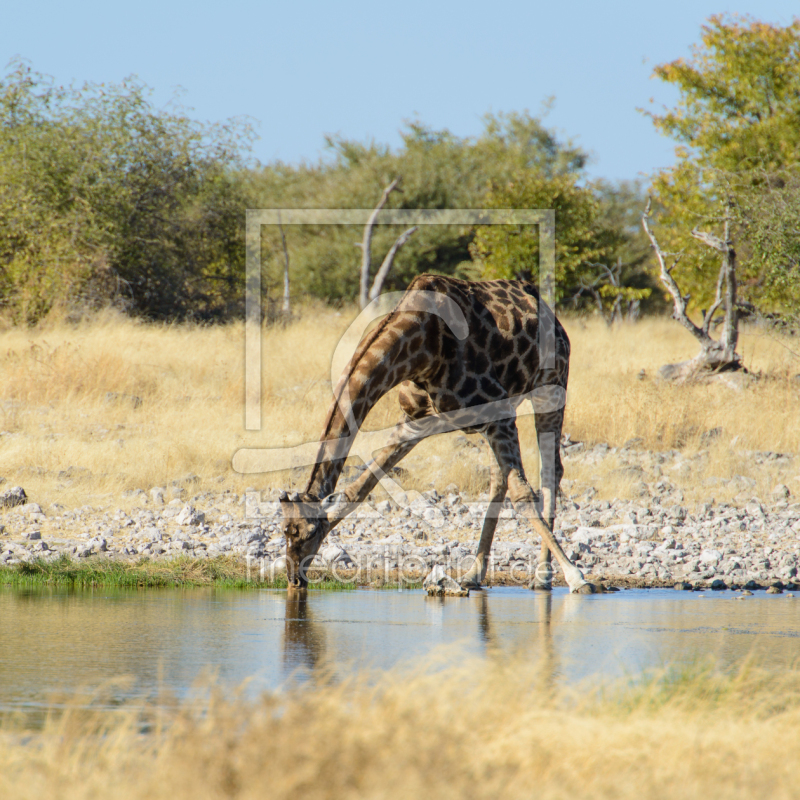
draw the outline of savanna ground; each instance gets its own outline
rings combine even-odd
[[[278,447],[316,440],[331,398],[332,353],[355,313],[318,306],[306,307],[293,325],[265,330],[262,377],[262,430],[252,433],[244,430],[244,333],[242,324],[210,327],[145,325],[111,314],[79,326],[54,325],[33,329],[13,328],[0,332],[0,475],[8,485],[20,484],[43,509],[56,501],[67,508],[116,502],[125,490],[166,486],[190,473],[200,477],[201,488],[261,489],[302,488],[303,472],[239,475],[231,470],[231,456],[240,447]],[[800,488],[793,475],[777,475],[752,463],[748,450],[798,453],[800,447],[800,340],[756,328],[745,328],[739,346],[747,368],[762,377],[740,392],[724,386],[668,386],[654,379],[659,366],[693,356],[697,350],[691,337],[672,320],[653,319],[609,330],[599,319],[565,318],[573,349],[565,429],[574,441],[620,446],[636,438],[636,447],[651,450],[679,449],[688,454],[707,448],[706,475],[726,479],[740,474],[757,480],[758,493],[767,494],[775,482],[787,482],[792,491]],[[457,433],[424,441],[403,463],[405,488],[424,490],[456,484],[469,495],[483,490],[485,479],[456,447]],[[601,498],[626,497],[627,487],[612,453],[600,466],[569,465],[564,480],[594,486]],[[388,428],[401,417],[393,391],[369,414],[367,429]],[[523,456],[529,466],[538,463],[531,415],[519,418]],[[688,500],[702,500],[704,476],[694,472],[681,488]],[[727,499],[723,490],[716,490],[717,499]],[[707,431],[719,434],[709,442]]]
[[[0,797],[28,798],[293,797],[323,798],[436,796],[441,797],[794,797],[800,795],[795,755],[800,725],[800,669],[766,671],[751,662],[730,675],[703,664],[616,684],[605,690],[553,687],[546,668],[522,660],[489,656],[484,661],[326,682],[249,701],[200,688],[197,700],[92,711],[104,701],[102,692],[51,714],[43,728],[33,732],[6,715],[0,733]],[[353,314],[308,306],[294,324],[264,332],[262,431],[244,431],[244,327],[155,326],[108,314],[78,327],[57,325],[0,331],[0,476],[23,487],[41,507],[121,504],[124,490],[165,486],[191,472],[204,488],[271,489],[300,485],[300,474],[236,475],[229,462],[237,448],[291,445],[317,438],[329,400],[332,351]],[[574,441],[620,446],[635,438],[644,449],[710,450],[706,471],[718,477],[749,476],[764,493],[780,479],[800,491],[792,476],[774,475],[753,464],[746,451],[798,452],[800,399],[798,341],[746,328],[739,347],[748,369],[763,376],[741,392],[721,386],[665,386],[652,379],[660,365],[695,355],[694,341],[670,320],[649,320],[611,330],[598,320],[565,319],[574,349],[565,429]],[[453,482],[468,492],[483,489],[451,433],[422,443],[405,463],[407,488],[442,490]],[[625,496],[613,453],[601,464],[568,466],[567,481],[592,484],[603,497]],[[371,413],[368,428],[388,427],[400,416],[391,395]],[[531,416],[519,420],[527,463],[536,458]],[[680,487],[689,498],[702,499],[701,476],[695,474]]]

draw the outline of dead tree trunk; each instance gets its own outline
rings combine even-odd
[[[288,249],[287,247],[285,233],[279,218],[278,224],[281,237],[282,245],[284,256],[284,279],[283,302],[282,313],[284,326],[291,321],[291,300],[290,291],[289,260]]]
[[[650,204],[649,200],[641,221],[656,255],[660,268],[660,279],[673,298],[673,317],[689,331],[700,343],[701,349],[697,356],[689,361],[663,366],[658,373],[663,378],[681,382],[698,379],[723,372],[734,371],[745,371],[736,348],[738,341],[738,321],[736,305],[736,254],[730,238],[730,222],[726,219],[724,229],[724,239],[696,230],[691,231],[693,236],[722,254],[722,261],[717,281],[715,298],[710,308],[704,312],[700,327],[690,320],[686,312],[689,297],[682,294],[672,274],[682,255],[665,253],[660,247],[649,225]],[[720,340],[713,339],[709,332],[713,316],[722,305],[724,312],[724,326]],[[670,257],[673,263],[667,264]]]
[[[380,295],[386,278],[393,265],[394,259],[399,250],[418,229],[418,226],[413,226],[400,235],[388,252],[377,273],[371,289],[369,293],[369,301],[373,300]]]
[[[363,309],[369,301],[369,285],[371,258],[371,245],[374,226],[379,213],[386,203],[392,191],[397,190],[401,177],[397,177],[391,183],[386,186],[378,203],[369,217],[365,227],[362,245],[362,260],[360,282],[359,305]]]

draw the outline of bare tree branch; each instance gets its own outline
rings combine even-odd
[[[715,301],[703,322],[703,329],[707,335],[712,314],[724,303],[725,311],[725,323],[720,342],[728,354],[733,358],[738,340],[738,334],[736,296],[735,251],[730,240],[730,219],[726,218],[724,222],[724,239],[696,229],[692,230],[692,236],[712,248],[722,253],[722,260],[717,283]],[[725,289],[723,298],[723,284]]]
[[[289,257],[285,234],[283,227],[280,221],[280,213],[278,213],[278,225],[281,237],[282,244],[285,262],[284,271],[284,281],[283,304],[282,312],[284,319],[284,324],[289,322],[291,318],[290,283],[289,272]]]
[[[688,298],[682,295],[678,286],[671,273],[679,261],[682,254],[673,255],[673,263],[669,266],[667,261],[670,254],[665,253],[660,247],[649,225],[651,201],[648,197],[646,208],[642,216],[642,224],[656,255],[660,268],[660,279],[670,293],[674,302],[673,318],[680,322],[706,348],[713,342],[707,332],[693,323],[688,317],[686,313]]]
[[[413,226],[400,235],[389,250],[378,271],[371,289],[369,293],[369,301],[373,300],[380,295],[386,278],[393,265],[394,258],[399,250],[418,229],[418,226]]]
[[[722,290],[725,279],[725,265],[723,262],[719,272],[716,288],[715,299],[708,311],[704,313],[704,317],[702,327],[703,331],[708,335],[711,322],[714,314],[723,302]],[[695,235],[693,230],[692,235]]]
[[[691,231],[691,235],[708,246],[721,252],[725,251],[727,247],[727,243],[722,241],[720,238],[706,232],[701,231],[696,228]]]
[[[391,193],[398,188],[401,178],[398,176],[385,187],[381,197],[366,223],[362,244],[362,264],[361,269],[359,303],[361,308],[365,307],[370,299],[368,290],[371,258],[371,244],[374,225],[379,213],[386,203]]]
[[[660,279],[672,296],[674,303],[673,317],[681,323],[701,344],[701,351],[694,359],[680,364],[666,365],[659,371],[662,377],[683,381],[725,370],[741,370],[742,366],[740,357],[736,352],[738,333],[736,301],[735,253],[730,238],[730,221],[726,218],[723,239],[695,229],[691,232],[693,236],[708,246],[722,253],[722,263],[717,282],[715,300],[708,312],[704,314],[702,326],[698,327],[688,317],[686,310],[689,296],[682,296],[677,284],[671,273],[681,257],[673,255],[672,265],[668,264],[669,255],[662,251],[649,225],[651,203],[649,198],[642,219],[642,224],[653,248],[660,266]],[[722,303],[725,308],[725,330],[719,341],[712,339],[709,330],[712,317]]]

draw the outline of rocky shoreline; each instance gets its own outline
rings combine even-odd
[[[785,484],[776,485],[767,499],[753,496],[747,480],[742,478],[743,493],[730,502],[689,503],[655,464],[674,468],[690,461],[675,450],[665,455],[599,445],[588,450],[566,440],[564,458],[599,459],[610,454],[624,457],[638,482],[636,500],[597,500],[591,488],[560,498],[556,534],[569,556],[591,580],[606,586],[769,589],[776,592],[800,587],[800,507]],[[127,492],[119,504],[68,509],[56,504],[44,509],[15,486],[0,495],[0,567],[41,559],[48,561],[65,555],[75,559],[113,560],[134,563],[143,558],[163,561],[186,555],[199,559],[226,556],[245,560],[259,578],[273,577],[285,568],[278,502],[264,499],[255,488],[239,495],[229,490],[200,492],[197,476],[187,476],[170,486]],[[467,498],[452,485],[444,495],[427,491],[402,508],[388,500],[366,504],[339,526],[325,543],[315,562],[347,580],[368,583],[379,575],[418,579],[438,563],[457,577],[468,569],[475,552],[488,497]],[[508,502],[500,514],[487,583],[527,585],[536,570],[539,547]],[[793,470],[794,457],[777,455]],[[582,488],[565,480],[566,492]],[[775,462],[775,454],[761,454],[762,459]]]

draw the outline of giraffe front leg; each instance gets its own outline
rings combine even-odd
[[[462,588],[479,589],[485,578],[489,556],[499,514],[507,492],[507,483],[502,470],[496,460],[491,467],[490,488],[490,502],[484,519],[476,557],[471,567],[461,581]]]
[[[496,425],[492,443],[496,458],[507,478],[509,495],[516,511],[526,517],[536,533],[541,536],[542,542],[555,557],[562,571],[571,592],[592,593],[594,586],[586,581],[580,569],[571,562],[555,538],[552,531],[540,514],[535,502],[533,491],[525,478],[519,447],[516,425],[513,419]]]
[[[392,436],[391,443],[376,453],[372,461],[357,479],[347,486],[344,491],[345,501],[341,506],[337,504],[328,516],[328,520],[331,529],[339,523],[361,503],[365,500],[378,483],[382,476],[389,471],[417,445],[420,439],[414,437],[418,431],[412,428],[408,421],[397,424]]]

